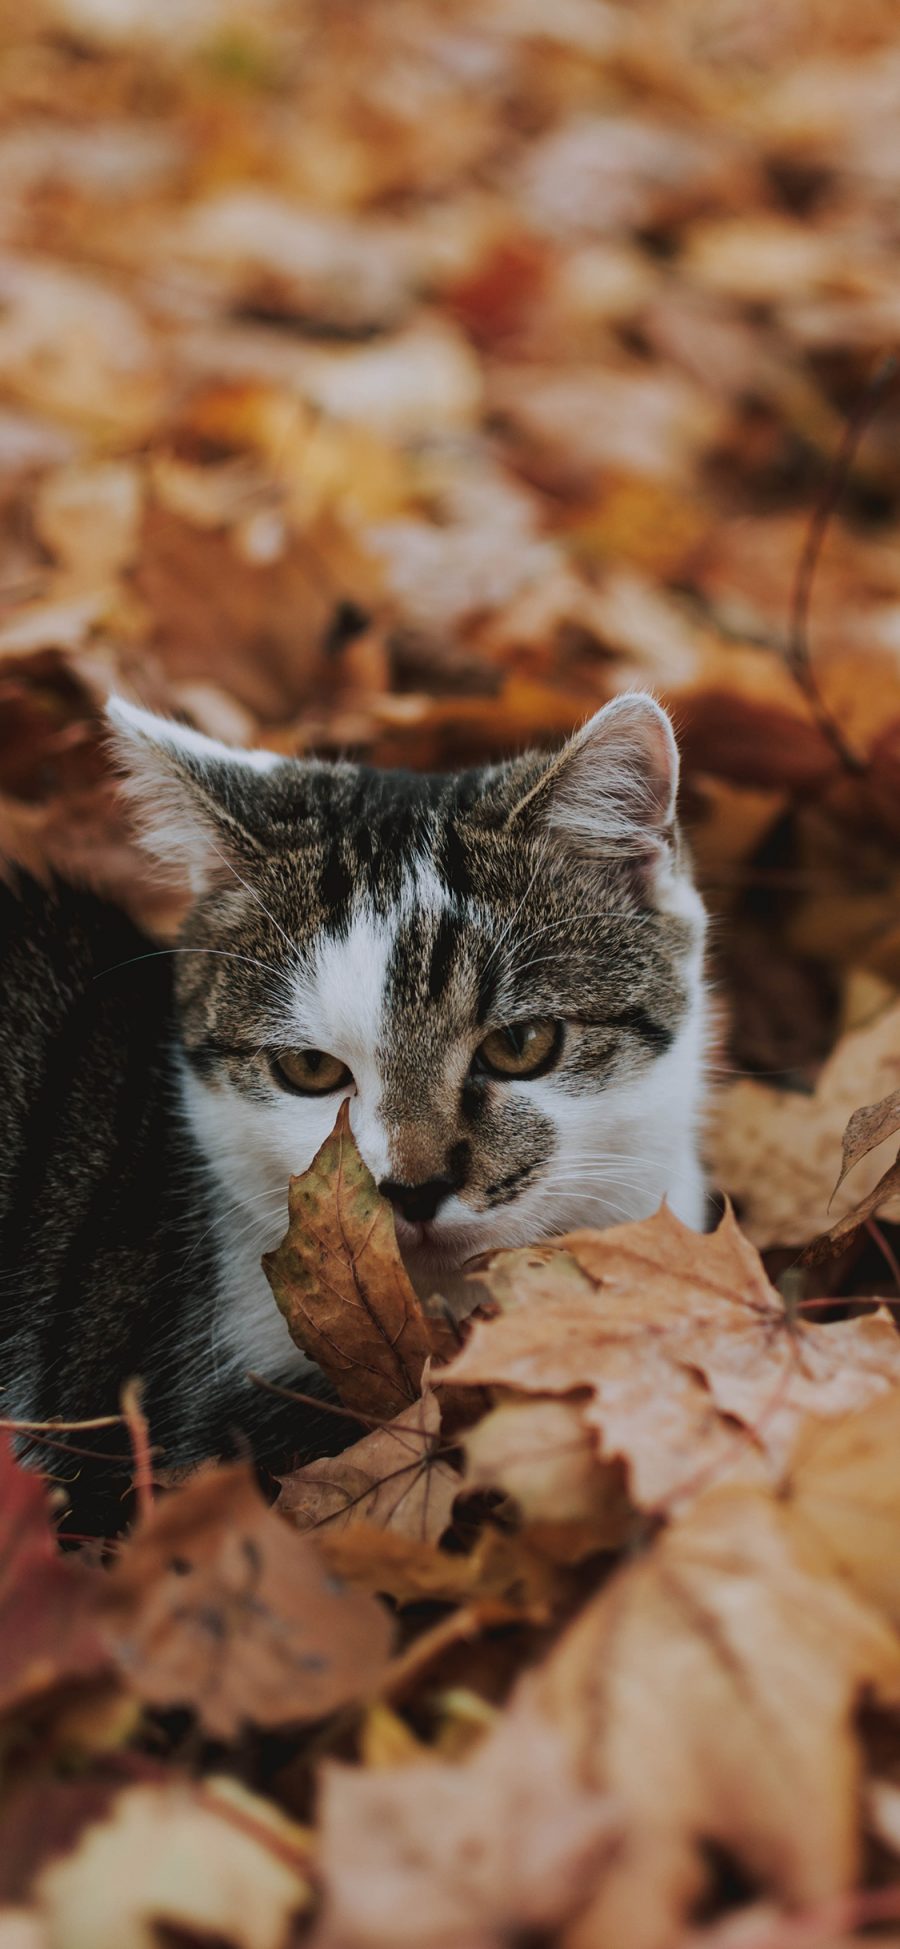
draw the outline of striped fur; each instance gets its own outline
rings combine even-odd
[[[237,753],[120,704],[113,713],[132,800],[156,856],[189,879],[196,899],[176,954],[157,954],[129,924],[87,895],[25,886],[3,896],[3,1130],[7,1175],[1,1183],[5,1411],[36,1417],[108,1411],[126,1374],[145,1375],[152,1425],[173,1459],[222,1441],[229,1423],[257,1424],[246,1369],[283,1377],[301,1368],[258,1265],[282,1232],[288,1176],[305,1168],[332,1126],[342,1092],[361,1151],[378,1181],[407,1186],[441,1180],[444,1200],[429,1224],[397,1217],[402,1249],[419,1287],[447,1286],[464,1262],[491,1247],[652,1211],[664,1195],[689,1223],[703,1223],[703,1190],[696,1143],[703,1091],[703,914],[673,823],[678,759],[666,717],[648,698],[623,698],[606,708],[554,759],[533,755],[478,772],[432,777]],[[559,1021],[559,1058],[533,1079],[499,1079],[479,1068],[475,1051],[493,1029],[535,1017]],[[348,1067],[345,1090],[302,1097],[277,1086],[273,1051],[320,1048]]]

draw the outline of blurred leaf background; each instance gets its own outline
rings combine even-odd
[[[685,753],[684,810],[712,912],[722,1061],[746,1077],[727,1100],[718,1178],[751,1204],[753,1131],[772,1106],[753,1089],[810,1089],[839,1037],[889,1004],[900,981],[900,385],[885,383],[839,496],[814,575],[808,632],[811,686],[798,683],[789,653],[798,564],[837,449],[900,327],[900,45],[890,0],[717,0],[390,0],[35,0],[26,10],[0,6],[0,834],[4,857],[89,878],[162,931],[178,917],[138,858],[112,790],[97,722],[110,686],[227,740],[441,768],[556,739],[623,685],[650,685],[672,709]]]

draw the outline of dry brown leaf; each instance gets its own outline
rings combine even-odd
[[[875,1399],[900,1377],[900,1339],[887,1313],[827,1326],[794,1324],[729,1210],[712,1235],[693,1234],[664,1207],[654,1218],[602,1232],[580,1232],[548,1245],[495,1255],[481,1281],[501,1310],[497,1318],[475,1322],[466,1345],[439,1378],[453,1384],[489,1384],[533,1394],[590,1392],[579,1409],[584,1425],[594,1433],[600,1455],[626,1459],[631,1498],[642,1508],[675,1507],[721,1479],[751,1483],[777,1480],[805,1414],[833,1417]]]
[[[896,1134],[900,1126],[900,1090],[894,1091],[877,1103],[861,1107],[850,1119],[844,1134],[842,1166],[835,1188],[835,1195],[848,1174],[863,1157]],[[804,1254],[804,1262],[814,1264],[837,1253],[865,1221],[900,1194],[900,1154],[867,1193],[820,1238],[812,1242]]]
[[[323,1558],[338,1576],[354,1586],[387,1596],[401,1606],[424,1602],[459,1604],[503,1604],[511,1619],[517,1610],[543,1615],[567,1594],[564,1580],[557,1575],[551,1563],[519,1536],[507,1536],[491,1526],[485,1529],[468,1555],[438,1548],[433,1542],[407,1537],[397,1532],[379,1530],[362,1521],[323,1536],[320,1547]]]
[[[0,851],[96,884],[157,928],[173,924],[124,830],[95,738],[98,701],[114,686],[230,742],[441,770],[556,741],[617,689],[648,682],[673,708],[682,755],[684,816],[721,947],[732,1060],[762,1078],[727,1090],[714,1164],[756,1243],[799,1248],[830,1224],[839,1243],[868,1209],[900,1219],[887,1126],[827,1210],[847,1116],[900,1090],[900,1007],[841,1041],[813,1093],[772,1091],[766,1076],[813,1077],[858,967],[900,987],[900,480],[897,384],[882,391],[838,497],[826,484],[847,413],[866,412],[872,361],[896,339],[900,97],[895,0],[815,7],[523,0],[300,8],[259,0],[38,0],[3,10],[0,80]],[[467,1487],[506,1499],[465,1556],[457,1550],[481,1504],[459,1499],[452,1547],[436,1542],[456,1488],[418,1393],[431,1342],[384,1259],[374,1280],[402,1346],[397,1391],[383,1345],[374,1400],[363,1307],[336,1297],[306,1260],[318,1334],[358,1358],[359,1409],[394,1424],[290,1479],[316,1542],[254,1512],[226,1473],[171,1570],[140,1533],[123,1547],[111,1594],[137,1565],[134,1606],[173,1685],[212,1678],[265,1722],[236,1755],[284,1805],[313,1805],[312,1756],[348,1737],[344,1714],[283,1740],[300,1618],[328,1574],[402,1607],[400,1654],[377,1670],[355,1770],[335,1778],[324,1939],[506,1949],[511,1941],[638,1949],[657,1916],[667,1949],[846,1949],[897,1918],[897,1890],[870,1885],[897,1833],[895,1732],[879,1714],[862,1887],[846,1887],[854,1758],[845,1713],[869,1664],[858,1598],[900,1622],[895,1502],[897,1342],[887,1318],[792,1327],[737,1239],[686,1242],[659,1228],[649,1261],[577,1240],[491,1268],[500,1317],[478,1353],[525,1326],[514,1377],[466,1439]],[[81,1572],[27,1516],[22,1580],[0,1594],[0,1706],[10,1683],[0,1814],[5,1848],[49,1876],[34,1907],[13,1875],[0,1935],[20,1949],[142,1949],[153,1941],[285,1949],[307,1935],[304,1844],[246,1801],[224,1839],[222,1793],[177,1778],[205,1761],[204,1730],[183,1749],[179,1714],[153,1720],[156,1759],[102,1751],[139,1719],[140,1700],[79,1670]],[[783,654],[808,522],[832,498],[809,605],[810,674],[865,770],[844,767]],[[610,1453],[651,1510],[695,1512],[589,1601],[604,1566],[584,1553],[647,1540]],[[776,1501],[733,1496],[717,1527],[695,1500],[718,1476],[776,1486]],[[352,1660],[330,1591],[329,1673],[351,1688],[372,1648]],[[575,1613],[547,1668],[508,1703],[514,1674]],[[829,1292],[865,1289],[872,1249],[829,1268]],[[608,1784],[621,1795],[612,1855],[602,1813]],[[82,1808],[64,1842],[57,1787]],[[712,1854],[704,1905],[681,1924]],[[264,1526],[258,1572],[243,1553]]]
[[[56,581],[57,592],[74,594],[83,589],[90,592],[130,566],[137,549],[142,493],[142,479],[136,465],[122,462],[101,462],[56,469],[43,483],[35,504],[35,521],[43,541],[51,549],[61,568]]]
[[[503,1720],[467,1761],[456,1765],[431,1759],[371,1773],[330,1765],[323,1772],[321,1792],[321,1860],[326,1900],[315,1949],[490,1949],[560,1927],[582,1904],[616,1838],[616,1808],[602,1793],[582,1783],[556,1727],[526,1704]]]
[[[538,1398],[503,1400],[462,1435],[466,1486],[499,1490],[515,1501],[531,1541],[552,1556],[571,1562],[592,1552],[621,1546],[633,1526],[634,1514],[623,1487],[619,1469],[599,1461],[596,1441],[586,1424],[580,1403],[565,1398]]]
[[[845,1128],[863,1098],[873,1103],[893,1092],[900,1075],[900,1004],[895,1003],[869,1024],[845,1034],[823,1068],[814,1092],[785,1091],[755,1080],[732,1083],[723,1095],[712,1138],[711,1157],[716,1182],[738,1203],[744,1228],[760,1250],[773,1245],[804,1246],[829,1228],[829,1216],[841,1220],[869,1194],[891,1161],[886,1134],[858,1161],[853,1185],[834,1186]],[[891,1220],[900,1217],[900,1202],[893,1202],[886,1214]]]
[[[375,1600],[337,1585],[310,1540],[297,1534],[265,1504],[245,1464],[203,1471],[162,1501],[124,1547],[109,1580],[105,1606],[106,1635],[128,1686],[149,1705],[191,1707],[211,1738],[233,1739],[247,1723],[269,1726],[314,1720],[364,1695],[375,1686],[387,1660],[391,1637],[389,1618]]]
[[[900,1088],[876,1103],[861,1107],[851,1116],[844,1133],[842,1152],[842,1166],[835,1190],[839,1188],[845,1177],[861,1158],[900,1130]]]
[[[900,1647],[894,1633],[845,1586],[803,1568],[792,1547],[790,1520],[769,1500],[749,1492],[718,1491],[701,1500],[684,1520],[662,1535],[646,1558],[622,1570],[576,1620],[528,1686],[539,1709],[565,1730],[585,1780],[610,1794],[622,1820],[623,1836],[586,1918],[571,1936],[572,1949],[626,1942],[630,1949],[667,1949],[707,1881],[706,1851],[712,1843],[761,1891],[797,1905],[821,1903],[853,1885],[858,1859],[856,1803],[861,1759],[850,1728],[854,1700],[869,1686],[895,1700],[900,1682]]]
[[[191,206],[174,246],[178,255],[212,269],[221,283],[223,303],[243,302],[306,317],[345,331],[381,330],[397,321],[409,305],[413,253],[400,226],[301,209],[282,196],[257,187],[227,188]]]
[[[98,1574],[70,1556],[61,1556],[49,1520],[46,1488],[41,1476],[14,1463],[6,1434],[0,1431],[0,1704],[0,1716],[6,1717],[33,1705],[67,1685],[109,1678],[113,1664],[98,1621],[101,1584]]]
[[[335,1457],[315,1461],[282,1478],[278,1510],[303,1531],[332,1532],[364,1520],[368,1525],[419,1541],[437,1541],[451,1519],[453,1503],[461,1487],[459,1475],[435,1452],[440,1442],[441,1416],[434,1390],[427,1389],[423,1396],[384,1427],[376,1430]]]
[[[896,1388],[864,1410],[825,1427],[808,1426],[801,1434],[785,1478],[783,1493],[792,1516],[798,1541],[811,1555],[812,1561],[850,1579],[856,1590],[900,1627],[900,1478],[897,1467],[900,1438],[900,1391]]]
[[[163,1931],[177,1933],[179,1939],[213,1941],[231,1949],[282,1949],[289,1925],[310,1905],[309,1846],[304,1833],[267,1802],[234,1780],[222,1777],[194,1783],[176,1778],[165,1784],[126,1785],[104,1815],[84,1829],[74,1850],[52,1862],[38,1875],[32,1894],[37,1919],[45,1926],[49,1942],[60,1949],[157,1949]]]
[[[44,1923],[35,1914],[23,1909],[11,1909],[0,1913],[0,1949],[51,1949],[50,1939]]]
[[[290,1181],[290,1227],[278,1249],[264,1256],[263,1266],[295,1343],[326,1373],[348,1406],[387,1419],[419,1400],[423,1368],[433,1354],[445,1358],[459,1344],[452,1324],[425,1314],[401,1261],[390,1205],[380,1197],[351,1135],[347,1102],[343,1102],[334,1129],[305,1174]]]
[[[865,1222],[900,1194],[900,1156],[888,1168],[869,1193],[826,1233],[807,1247],[802,1256],[803,1263],[814,1265],[840,1252]]]

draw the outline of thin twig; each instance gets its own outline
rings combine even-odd
[[[389,1422],[294,1389],[273,1382],[249,1370],[246,1377],[251,1383],[283,1399],[330,1413],[374,1429],[383,1430],[391,1426]]]
[[[40,1433],[51,1431],[64,1433],[70,1432],[93,1431],[110,1427],[123,1425],[125,1417],[121,1413],[112,1415],[79,1420],[68,1420],[61,1418],[51,1418],[43,1421],[11,1418],[0,1418],[0,1429],[24,1433]]]
[[[138,1379],[131,1379],[122,1386],[121,1394],[122,1418],[127,1428],[132,1447],[134,1467],[133,1484],[139,1520],[147,1520],[152,1513],[154,1505],[154,1491],[151,1450],[148,1423],[141,1404],[141,1385]]]
[[[809,649],[808,624],[812,587],[825,536],[848,478],[862,437],[898,369],[898,359],[892,354],[882,360],[848,420],[819,501],[812,514],[794,582],[787,654],[788,667],[807,698],[819,727],[846,770],[856,777],[866,772],[865,763],[847,743],[840,726],[821,696],[815,676]]]

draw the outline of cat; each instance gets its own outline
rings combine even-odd
[[[175,950],[164,950],[88,891],[24,881],[2,892],[0,1110],[4,1162],[0,1185],[0,1414],[38,1420],[114,1413],[124,1377],[141,1374],[152,1433],[170,1464],[221,1450],[232,1428],[263,1448],[278,1438],[275,1400],[247,1380],[248,1371],[309,1390],[309,1368],[291,1342],[259,1262],[285,1231],[287,1180],[310,1165],[346,1096],[357,1146],[394,1213],[401,1253],[420,1292],[434,1291],[485,1250],[651,1214],[664,1198],[688,1226],[703,1227],[705,1191],[699,1148],[708,1006],[703,970],[704,910],[675,821],[678,755],[668,716],[647,694],[630,692],[606,705],[553,756],[532,754],[457,775],[421,775],[236,750],[118,699],[108,706],[118,759],[145,846],[190,888],[193,903]],[[302,1410],[294,1409],[289,1436],[297,1447]]]

